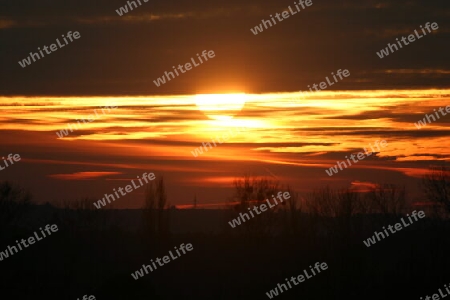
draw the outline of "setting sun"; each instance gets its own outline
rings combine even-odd
[[[238,94],[199,94],[195,96],[195,102],[199,109],[207,116],[212,119],[221,120],[225,120],[230,119],[240,111],[241,111],[247,100],[247,95],[244,93],[240,93]]]

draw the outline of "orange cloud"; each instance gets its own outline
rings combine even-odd
[[[122,173],[120,172],[75,172],[77,173],[67,174],[55,174],[49,175],[49,177],[61,180],[87,180],[106,176],[111,175],[117,175]]]
[[[370,191],[371,188],[374,188],[378,185],[376,184],[371,182],[367,182],[357,181],[358,180],[351,182],[351,187],[359,192],[366,192]]]

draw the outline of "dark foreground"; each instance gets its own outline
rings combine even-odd
[[[297,215],[294,223],[287,223],[288,217],[280,212],[274,225],[276,232],[246,231],[244,223],[233,230],[226,222],[236,215],[228,211],[200,211],[204,215],[211,214],[217,224],[224,224],[210,231],[208,221],[199,220],[199,211],[172,212],[170,226],[158,232],[147,229],[139,219],[139,211],[134,212],[135,229],[126,222],[121,212],[71,211],[37,207],[8,225],[3,220],[0,241],[0,251],[4,251],[8,245],[16,245],[15,241],[32,236],[33,232],[47,224],[58,224],[59,231],[0,262],[0,286],[3,298],[26,299],[80,299],[85,295],[93,295],[98,299],[178,299],[185,297],[192,299],[270,299],[266,294],[287,278],[296,277],[317,262],[328,264],[328,269],[280,294],[273,299],[418,299],[433,294],[450,282],[449,268],[450,236],[448,222],[427,217],[369,247],[362,242],[385,226],[396,223],[398,216],[375,215],[355,216],[348,218],[319,218],[304,214]],[[130,275],[157,257],[161,258],[184,242],[193,244],[194,249],[137,280]],[[189,232],[188,223],[194,228],[202,223],[203,229]]]

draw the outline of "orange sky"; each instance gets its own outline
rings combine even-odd
[[[414,199],[419,199],[416,183],[430,165],[449,160],[450,150],[448,140],[450,117],[444,117],[420,130],[413,124],[435,109],[450,105],[450,90],[393,90],[387,91],[321,91],[303,98],[297,93],[142,97],[71,97],[67,98],[47,97],[4,97],[0,99],[0,129],[3,134],[1,156],[19,152],[23,160],[0,172],[0,180],[16,180],[31,188],[39,203],[58,199],[73,199],[85,196],[98,197],[147,171],[166,178],[170,204],[191,204],[195,193],[200,203],[211,204],[224,202],[231,193],[232,180],[247,172],[276,178],[302,192],[323,184],[339,186],[356,186],[360,183],[390,182],[408,185],[414,193]],[[361,151],[377,140],[387,140],[388,146],[378,153],[330,177],[324,171],[349,154]],[[231,131],[235,134],[222,143],[195,158],[191,152],[202,144]],[[139,207],[142,203],[143,191],[135,191],[120,203],[116,203],[117,207]],[[66,137],[58,139],[56,132],[67,127],[68,123],[77,123],[76,119],[86,121]],[[101,115],[101,106],[118,106]],[[91,123],[87,121],[96,108],[98,114]]]

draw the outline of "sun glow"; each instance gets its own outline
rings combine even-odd
[[[248,98],[244,92],[239,94],[199,94],[195,96],[195,100],[196,104],[201,111],[207,116],[212,119],[221,120],[228,120],[233,118],[237,113],[241,111],[246,102]]]

